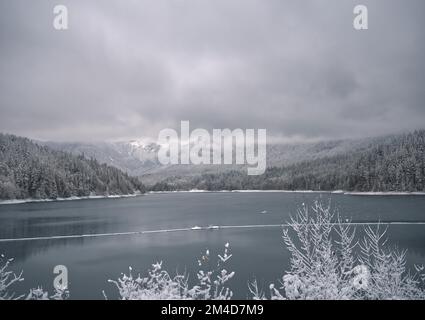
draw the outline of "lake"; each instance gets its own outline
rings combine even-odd
[[[331,199],[333,206],[338,209],[342,218],[352,218],[353,222],[425,222],[425,196],[358,196],[338,194],[261,192],[253,193],[219,192],[215,193],[175,193],[153,194],[132,198],[114,199],[105,199],[0,205],[0,239],[14,238],[43,237],[88,234],[101,234],[209,226],[278,225],[286,222],[302,203],[310,204],[319,197],[326,202]],[[110,299],[118,299],[118,291],[106,280],[116,279],[132,265],[135,274],[140,271],[143,276],[152,263],[163,260],[163,266],[172,273],[176,270],[187,271],[192,279],[196,277],[197,260],[208,248],[212,256],[221,253],[226,242],[230,243],[233,255],[226,268],[235,271],[236,275],[229,283],[235,298],[248,298],[247,282],[255,279],[267,290],[269,283],[277,283],[289,266],[289,253],[283,244],[281,227],[269,227],[260,228],[235,228],[212,230],[197,230],[148,234],[87,237],[0,242],[0,252],[15,259],[12,268],[15,272],[24,271],[25,281],[13,287],[17,293],[24,293],[31,287],[42,286],[52,292],[53,268],[58,264],[68,267],[71,299],[103,299],[102,289]],[[408,250],[408,265],[425,264],[425,224],[398,224],[389,226],[388,233],[390,238],[389,245],[395,245]]]

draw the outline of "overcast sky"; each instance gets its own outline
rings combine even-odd
[[[425,0],[326,1],[240,0],[95,0],[40,0],[34,1],[0,0],[0,131],[47,140],[116,140],[149,136],[155,138],[161,128],[178,126],[181,120],[190,120],[192,128],[266,128],[269,135],[288,140],[328,139],[379,135],[425,127],[425,18]],[[353,7],[359,3],[367,5],[369,10],[369,31],[353,30]],[[69,31],[58,31],[53,28],[53,6],[65,3],[69,12]]]

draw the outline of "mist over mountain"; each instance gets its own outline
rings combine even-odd
[[[151,187],[153,191],[198,189],[205,190],[240,190],[244,189],[259,190],[306,190],[329,191],[339,190],[368,192],[372,191],[377,192],[425,192],[425,129],[408,134],[396,135],[351,142],[351,150],[349,141],[323,143],[306,146],[298,146],[291,149],[293,158],[289,157],[286,163],[282,161],[281,165],[268,167],[264,175],[248,176],[244,172],[235,170],[216,174],[206,174],[189,176],[175,176],[166,178]],[[304,152],[299,153],[299,148],[303,148]],[[301,155],[297,158],[295,162],[295,155]]]
[[[147,139],[133,140],[126,142],[77,143],[37,142],[12,135],[0,134],[0,199],[50,199],[99,195],[114,195],[131,194],[144,191],[144,184],[151,191],[168,191],[197,189],[212,190],[262,189],[267,190],[328,190],[365,191],[397,191],[410,192],[425,191],[425,129],[409,133],[353,140],[338,140],[313,143],[289,144],[267,144],[267,168],[264,174],[256,176],[247,176],[245,165],[163,165],[156,159],[161,146]]]
[[[144,184],[153,190],[187,190],[195,188],[212,190],[231,189],[297,189],[334,190],[338,189],[364,191],[422,191],[424,177],[424,129],[410,133],[358,139],[344,139],[313,143],[285,144],[273,143],[267,145],[267,169],[265,174],[257,177],[247,177],[244,165],[162,165],[156,157],[161,146],[147,139],[134,140],[126,142],[70,143],[45,142],[44,144],[52,148],[95,159],[102,163],[117,167],[130,175],[140,177]]]
[[[37,142],[41,144],[56,150],[68,152],[77,155],[83,155],[87,158],[92,158],[97,159],[100,163],[104,163],[115,167],[133,176],[141,176],[146,172],[162,166],[157,159],[157,153],[160,147],[154,142],[143,140],[132,140],[127,142],[98,142],[94,143],[74,142]]]

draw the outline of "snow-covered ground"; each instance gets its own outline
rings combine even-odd
[[[136,197],[142,195],[141,193],[134,193],[136,194],[116,195],[95,195],[80,197],[74,196],[66,198],[46,199],[20,199],[6,200],[2,200],[0,201],[0,205],[11,204],[33,203],[44,202],[68,201],[77,200],[103,199],[107,199],[122,198]]]
[[[191,189],[193,190],[169,191],[151,191],[147,193],[151,194],[174,193],[215,193],[219,192],[240,193],[320,193],[339,194],[350,195],[373,196],[405,196],[412,195],[421,196],[425,196],[425,192],[351,192],[342,190],[328,191],[302,190],[219,190],[215,191],[205,190]]]
[[[424,196],[425,194],[425,192],[344,192],[343,194],[347,195],[366,196]]]
[[[219,192],[226,193],[319,193],[340,194],[358,196],[425,196],[425,192],[349,192],[341,190],[329,191],[300,190],[221,190],[215,191],[192,189],[193,190],[181,191],[151,191],[146,194],[157,194],[180,193],[215,193]],[[141,193],[134,193],[136,194],[118,195],[95,195],[83,197],[77,197],[75,196],[67,198],[47,199],[25,199],[3,200],[0,201],[0,205],[9,204],[35,203],[40,202],[70,201],[75,200],[105,199],[121,198],[136,197],[142,195]]]
[[[219,192],[226,193],[331,193],[328,191],[324,191],[302,190],[218,190],[214,191],[206,190],[192,189],[192,190],[170,191],[151,191],[147,193],[152,194],[173,193],[215,193]]]

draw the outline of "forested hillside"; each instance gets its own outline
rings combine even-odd
[[[277,166],[268,168],[263,176],[247,176],[245,172],[238,171],[226,172],[218,174],[206,174],[188,178],[183,176],[169,178],[159,182],[152,186],[152,190],[186,190],[190,189],[221,190],[252,189],[313,190],[379,191],[425,191],[425,129],[407,134],[390,136],[373,140],[362,149],[354,152],[348,151],[344,154],[335,155],[279,167]]]
[[[113,195],[132,194],[139,191],[143,191],[143,185],[137,178],[131,177],[116,168],[102,164],[93,159],[86,159],[83,155],[77,156],[64,152],[52,150],[47,147],[38,145],[28,139],[10,135],[0,134],[0,199],[23,199],[27,198],[40,199],[48,199],[65,198],[73,196],[80,197],[94,195]]]
[[[248,176],[245,170],[221,170],[218,166],[216,172],[197,173],[195,169],[191,174],[180,174],[164,177],[148,188],[155,191],[202,189],[207,190],[235,190],[239,189],[280,190],[335,190],[358,191],[425,191],[425,129],[406,134],[368,139],[356,142],[329,142],[316,145],[296,146],[291,148],[283,146],[279,148],[272,146],[276,152],[271,152],[269,146],[267,157],[271,156],[273,165],[269,166],[264,174],[259,176]],[[15,199],[32,198],[36,199],[96,195],[130,194],[145,189],[139,180],[114,167],[103,164],[94,159],[89,159],[83,154],[77,156],[66,152],[54,150],[25,138],[0,134],[0,199]],[[328,146],[330,151],[327,156],[324,150]],[[294,152],[301,154],[294,158]],[[289,161],[298,157],[298,161]]]

